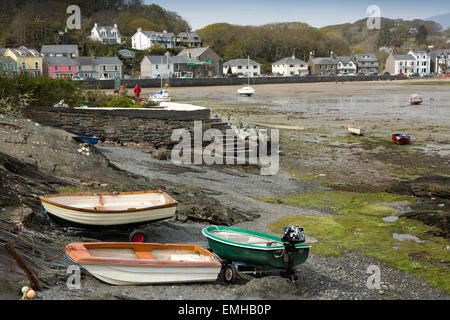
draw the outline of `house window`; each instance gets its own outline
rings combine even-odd
[[[118,71],[118,66],[115,66],[115,71]]]
[[[242,69],[242,66],[238,66],[238,69]]]
[[[156,68],[154,69],[158,70],[158,67],[160,66],[156,65],[155,66]]]
[[[103,66],[103,71],[106,71],[106,66]]]
[[[55,66],[55,71],[58,71],[58,66]]]
[[[293,68],[294,66],[295,65],[290,65],[290,68]]]
[[[68,70],[71,71],[72,70],[71,66],[68,66]]]
[[[35,69],[39,69],[39,62],[35,62]]]

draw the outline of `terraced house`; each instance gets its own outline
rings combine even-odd
[[[357,71],[357,66],[355,61],[349,56],[339,56],[335,58],[337,61],[337,74],[340,75],[355,75]]]
[[[318,76],[337,75],[337,64],[338,62],[335,57],[332,51],[329,57],[315,57],[313,52],[311,52],[310,57],[308,63],[308,67],[310,74]]]
[[[430,73],[431,65],[431,58],[427,51],[423,50],[410,50],[407,55],[410,55],[414,57],[416,61],[415,66],[415,73],[420,73],[418,74],[423,75],[429,73]]]
[[[396,55],[390,54],[386,60],[385,72],[388,72],[396,75],[400,74],[409,75],[416,72],[416,61],[415,57],[410,54],[404,55]]]
[[[96,60],[97,65],[96,66],[96,70],[100,76],[100,79],[114,79],[118,78],[121,79],[123,74],[122,73],[122,68],[123,64],[119,58],[117,57],[97,57]]]
[[[200,36],[197,33],[193,32],[182,32],[178,34],[176,41],[178,46],[189,47],[187,48],[197,47],[201,47],[202,43]]]
[[[43,74],[53,79],[62,78],[73,78],[77,73],[77,63],[74,59],[67,57],[45,57],[43,60],[44,70]]]
[[[375,72],[378,73],[379,63],[379,61],[374,54],[370,53],[365,53],[363,54],[353,54],[353,58],[357,65],[357,71],[364,74],[373,73]]]
[[[77,57],[79,56],[79,52],[78,47],[77,45],[43,45],[41,49],[41,56],[44,57],[66,57],[70,58]]]
[[[23,46],[19,48],[11,48],[6,50],[4,56],[12,58],[17,64],[18,70],[21,73],[27,73],[33,76],[37,76],[42,75],[43,71],[43,63],[42,58],[37,50],[33,49],[29,49]]]

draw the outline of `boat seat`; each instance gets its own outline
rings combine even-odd
[[[150,260],[156,260],[150,252],[139,251],[135,251],[135,253],[138,257],[139,259]]]

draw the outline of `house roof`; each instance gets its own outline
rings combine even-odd
[[[9,49],[17,56],[26,57],[39,57],[39,54],[37,50],[33,49],[29,49],[23,46],[19,48],[13,48]]]
[[[43,45],[41,50],[41,54],[46,53],[78,53],[78,46],[76,45]]]
[[[372,53],[365,53],[363,54],[354,54],[354,57],[356,61],[361,62],[378,62],[378,60],[374,54]]]
[[[194,58],[192,58],[185,56],[169,56],[168,59],[168,63],[171,64],[186,64],[192,62],[198,62],[198,60]],[[145,56],[145,60],[146,58],[152,64],[166,64],[167,62],[167,56],[163,56],[159,55],[160,56]]]
[[[0,48],[0,56],[3,56],[6,52],[8,49],[9,48]]]
[[[177,38],[182,42],[196,42],[200,43],[201,42],[201,38],[200,37],[197,33],[193,32],[182,32],[178,34]]]
[[[96,29],[99,35],[101,36],[101,30],[104,29],[106,34],[106,37],[120,37],[120,33],[116,25],[112,27],[110,26],[99,26],[96,24],[95,24],[93,29]],[[113,35],[112,31],[116,31],[117,33],[117,35]]]
[[[315,63],[313,64],[332,65],[333,65],[337,64],[337,60],[333,58],[329,57],[316,57],[318,58],[314,58],[311,60]]]
[[[98,63],[95,58],[96,57],[87,56],[83,56],[81,57],[76,57],[72,58],[75,62],[76,60],[77,65],[97,65]]]
[[[292,64],[296,65],[301,64],[306,64],[306,62],[302,60],[295,57],[296,56],[290,56],[292,57],[287,57],[279,60],[273,63],[272,65],[283,65],[287,64],[291,65]]]
[[[247,60],[249,59],[232,59],[234,60],[227,61],[227,62],[223,64],[223,66],[228,67],[228,66],[232,67],[239,66],[245,66],[249,65],[247,64],[260,66],[261,64],[252,60],[253,59]]]
[[[182,51],[177,55],[179,56],[188,56],[192,57],[197,58],[205,52],[210,47],[202,47],[198,48],[187,48]]]
[[[77,65],[77,61],[73,59],[66,57],[45,57],[44,59],[48,65],[57,65],[55,66],[62,65],[68,65],[66,66],[73,65]]]
[[[436,49],[431,52],[433,56],[450,55],[450,49]]]
[[[338,62],[340,61],[344,63],[348,63],[352,61],[353,61],[352,57],[348,56],[338,56],[334,58],[336,59],[335,60]]]
[[[167,41],[173,40],[175,39],[175,35],[172,33],[163,32],[147,31],[140,31],[146,36],[154,40],[169,40]]]
[[[411,60],[415,61],[416,59],[410,54],[406,54],[408,55],[393,55],[394,60]]]
[[[97,64],[101,64],[116,65],[123,65],[122,61],[117,57],[96,57]]]

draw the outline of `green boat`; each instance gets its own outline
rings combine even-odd
[[[305,262],[309,253],[310,245],[301,243],[290,244],[281,240],[282,238],[275,236],[258,232],[242,229],[220,226],[210,226],[203,229],[202,233],[207,238],[209,246],[217,256],[232,264],[234,262],[242,262],[258,266],[268,266],[279,269],[287,270],[290,268],[289,263],[289,257],[291,254],[293,266],[294,267]],[[288,249],[290,245],[292,249],[290,254]]]

